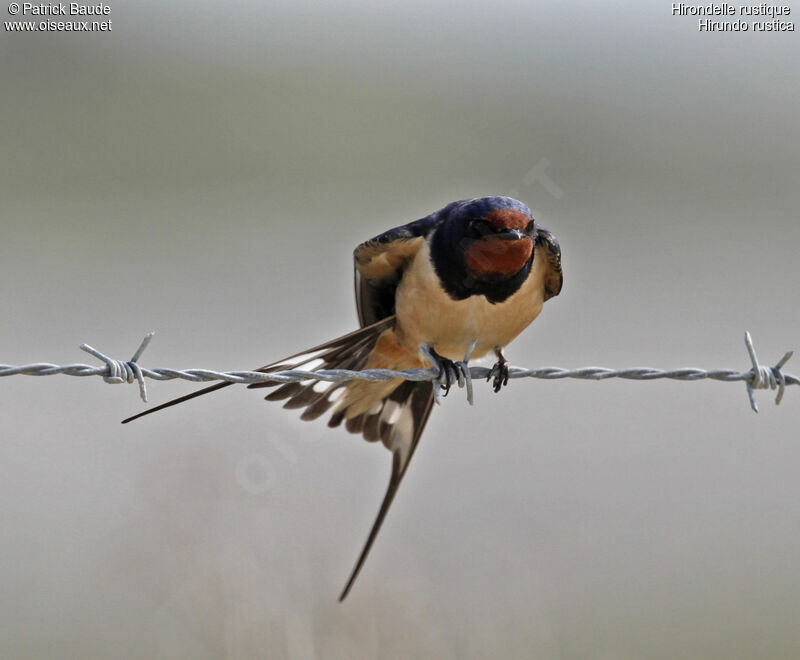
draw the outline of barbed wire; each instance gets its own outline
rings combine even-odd
[[[451,380],[466,388],[468,401],[472,404],[472,378],[489,378],[496,373],[494,368],[467,365],[475,342],[468,349],[464,360],[456,363],[456,370],[441,367],[424,346],[420,351],[437,368],[404,370],[372,369],[357,371],[342,369],[321,369],[312,371],[296,369],[266,373],[258,371],[217,371],[206,369],[194,369],[146,368],[139,365],[138,361],[155,333],[147,334],[132,358],[126,361],[116,360],[85,344],[79,347],[104,362],[101,367],[82,364],[57,365],[48,363],[36,363],[18,366],[0,364],[0,377],[19,375],[38,376],[64,375],[75,376],[101,376],[105,382],[113,384],[138,382],[141,399],[147,403],[146,378],[161,381],[180,379],[195,382],[219,381],[246,384],[270,382],[285,383],[315,380],[330,382],[355,380],[384,381],[399,378],[414,381],[434,381],[437,385],[434,390],[438,402],[442,388],[448,387]],[[693,368],[663,370],[646,367],[615,369],[600,367],[588,367],[573,369],[546,367],[535,369],[509,367],[508,377],[512,379],[525,378],[555,380],[568,378],[586,380],[604,380],[614,378],[646,381],[660,379],[686,381],[711,380],[728,382],[745,381],[751,408],[757,413],[758,409],[754,395],[756,389],[778,390],[775,403],[780,405],[786,385],[800,385],[800,378],[781,371],[794,352],[788,352],[772,367],[759,365],[750,334],[745,332],[745,343],[752,367],[744,372],[730,369],[708,370]]]

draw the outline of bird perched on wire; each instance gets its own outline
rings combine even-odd
[[[508,382],[508,367],[502,349],[539,315],[544,301],[559,294],[562,286],[561,252],[556,237],[536,223],[526,205],[509,197],[492,196],[454,202],[423,218],[385,232],[355,248],[355,291],[360,330],[258,369],[264,373],[293,369],[406,369],[434,367],[441,374],[446,391],[457,376],[468,372],[462,357],[469,353],[477,359],[493,351],[497,360],[489,375],[497,392]],[[356,381],[250,384],[249,388],[277,387],[265,398],[270,401],[285,400],[284,408],[304,409],[301,418],[312,421],[332,409],[328,425],[334,427],[344,423],[346,429],[372,442],[379,441],[392,452],[391,478],[380,509],[365,544],[339,600],[345,599],[367,556],[409,464],[430,413],[437,383],[396,380],[377,382]],[[153,408],[127,419],[123,423],[232,384],[219,383]]]

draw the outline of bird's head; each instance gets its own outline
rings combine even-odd
[[[461,261],[468,275],[478,281],[495,281],[512,278],[529,264],[534,248],[535,224],[528,207],[516,200],[508,197],[485,197],[453,203],[440,228],[441,237],[451,250],[451,257]]]
[[[454,299],[463,299],[472,295],[484,295],[492,302],[501,301],[516,290],[526,278],[532,263],[537,227],[529,209],[523,203],[508,197],[493,196],[453,202],[436,213],[438,225],[431,238],[431,259],[443,287]]]

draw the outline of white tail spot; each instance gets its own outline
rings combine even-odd
[[[382,421],[383,421],[390,425],[396,424],[402,415],[403,409],[396,401],[386,401],[385,404],[382,416]]]
[[[312,359],[312,360],[302,365],[304,370],[312,371],[324,365],[325,361],[321,359]]]
[[[331,392],[328,396],[328,400],[332,403],[336,402],[343,397],[346,389],[345,387],[339,387]]]

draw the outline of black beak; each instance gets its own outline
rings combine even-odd
[[[507,229],[492,236],[505,240],[518,240],[526,236],[523,232],[517,229]]]

